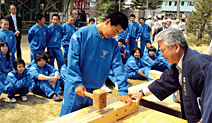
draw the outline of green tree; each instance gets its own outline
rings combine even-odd
[[[195,5],[195,7],[196,11],[192,11],[192,15],[187,17],[186,28],[187,32],[194,35],[197,39],[197,42],[202,40],[205,36],[207,36],[211,28],[211,27],[208,25],[212,23],[212,4],[211,0],[196,0]],[[203,41],[202,43],[204,43]]]
[[[148,0],[148,4],[149,8],[154,9],[159,8],[157,6],[162,4],[162,0]]]
[[[146,9],[146,0],[132,0],[131,2],[132,4],[130,6],[131,9],[139,9],[143,10]]]
[[[119,10],[119,0],[98,0],[97,3],[98,8],[97,6],[97,12],[98,14],[102,14],[103,13],[105,15],[107,15],[111,13]],[[124,4],[124,0],[121,0],[121,9]]]

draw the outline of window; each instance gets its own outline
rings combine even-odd
[[[168,2],[166,1],[165,0],[164,5],[167,6]]]
[[[181,2],[181,6],[184,6],[184,2],[185,1]]]
[[[189,6],[194,6],[194,2],[192,1],[190,1],[189,4]]]
[[[176,0],[174,6],[177,6],[177,2]]]
[[[171,6],[172,2],[173,1],[169,1],[169,6]]]

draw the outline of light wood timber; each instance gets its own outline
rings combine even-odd
[[[159,79],[162,74],[162,72],[155,70],[150,70],[149,73],[149,78],[155,79]]]
[[[77,111],[64,116],[56,119],[53,121],[48,122],[51,123],[71,123],[69,122],[74,123],[111,123],[115,122],[120,119],[134,112],[138,111],[138,109],[139,105],[136,105],[135,102],[135,100],[131,106],[127,105],[124,103],[120,101],[118,101],[109,105],[105,108],[100,110],[91,111],[89,110],[93,107],[90,106]]]

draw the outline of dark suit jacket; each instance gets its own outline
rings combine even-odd
[[[155,38],[155,37],[159,32],[167,28],[166,26],[164,29],[162,28],[164,27],[162,27],[158,28],[155,32],[154,30],[153,37],[153,42]]]
[[[13,31],[15,34],[16,30],[15,32],[15,28],[12,17],[10,14],[5,17],[5,18],[9,20],[9,30]],[[16,15],[17,25],[18,30],[21,34],[22,28],[22,24],[21,17]]]
[[[201,117],[202,117],[201,112],[198,106],[197,98],[200,97],[202,101],[200,103],[202,107],[206,106],[206,104],[204,104],[205,96],[203,96],[204,92],[204,84],[206,79],[205,76],[206,76],[208,71],[208,67],[212,60],[212,57],[207,55],[201,54],[198,52],[189,48],[187,49],[186,49],[184,53],[184,57],[182,63],[182,87],[179,83],[179,78],[178,80],[179,74],[177,67],[176,69],[176,64],[173,64],[170,69],[165,70],[162,75],[160,79],[155,80],[152,84],[148,86],[149,89],[158,99],[162,100],[169,96],[170,95],[178,89],[180,90],[181,100],[181,104],[182,118],[187,119],[189,123],[195,123],[199,121],[200,121]],[[212,98],[208,99],[205,99],[209,101],[206,101],[212,103]],[[208,113],[204,113],[203,107],[202,110],[203,116]],[[210,89],[211,93],[212,89]],[[212,85],[212,83],[209,84]]]

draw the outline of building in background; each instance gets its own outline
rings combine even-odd
[[[177,18],[177,0],[163,0],[161,11],[162,16],[163,15],[165,15],[166,18],[170,18],[174,20]],[[195,0],[180,0],[180,17],[185,17],[186,14],[191,14],[193,9],[194,10],[195,10],[194,6],[195,2]]]

